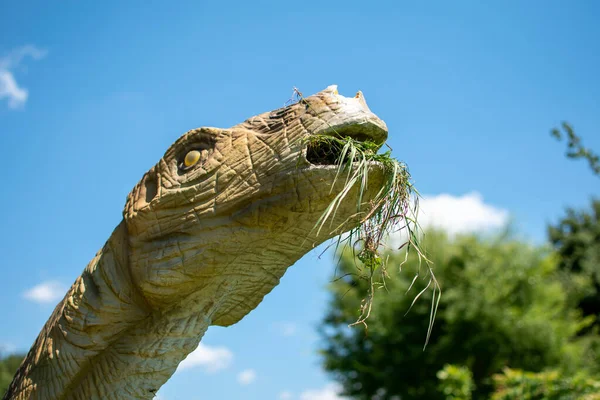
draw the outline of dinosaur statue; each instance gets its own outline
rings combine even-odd
[[[336,173],[335,157],[325,156],[327,148],[307,151],[306,136],[314,134],[339,135],[382,144],[387,138],[386,124],[370,111],[361,92],[352,98],[340,96],[335,85],[281,109],[258,115],[228,129],[204,127],[188,131],[173,144],[155,166],[150,169],[128,195],[122,219],[103,247],[90,262],[54,310],[17,372],[4,400],[129,399],[152,399],[186,356],[195,349],[209,325],[228,326],[236,323],[257,306],[278,283],[286,270],[312,248],[326,240],[357,226],[384,181],[385,171],[381,164],[372,161],[369,167],[369,185],[363,197],[364,212],[357,213],[358,190],[354,187],[339,207],[330,225],[334,230],[314,228],[321,215],[344,184],[334,180]]]

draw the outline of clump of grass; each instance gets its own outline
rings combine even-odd
[[[381,258],[390,234],[404,231],[407,239],[399,248],[405,250],[405,258],[399,268],[406,262],[409,251],[415,251],[419,261],[419,267],[407,292],[411,289],[414,283],[421,273],[421,268],[423,261],[427,265],[429,281],[425,289],[418,293],[411,304],[411,308],[419,297],[431,286],[433,293],[429,325],[425,345],[430,337],[441,293],[440,287],[433,273],[432,264],[422,251],[419,242],[419,227],[417,220],[419,194],[413,185],[406,165],[393,158],[390,151],[378,153],[380,146],[371,142],[361,142],[349,137],[339,137],[328,135],[311,135],[304,139],[309,152],[313,149],[331,154],[317,154],[326,160],[335,154],[337,170],[332,189],[338,181],[343,180],[344,184],[318,220],[314,228],[319,234],[322,229],[331,229],[335,231],[348,221],[337,227],[327,225],[327,221],[333,221],[339,206],[351,190],[358,185],[358,192],[356,213],[348,219],[361,215],[360,223],[343,238],[337,239],[336,250],[342,244],[350,247],[353,253],[366,269],[366,275],[362,277],[369,280],[369,289],[361,303],[358,319],[349,326],[362,324],[367,328],[367,320],[371,314],[376,289],[384,288],[387,275],[387,258]],[[369,168],[372,162],[378,162],[384,169],[384,183],[374,198],[368,202],[368,211],[363,213],[364,194],[368,188]]]

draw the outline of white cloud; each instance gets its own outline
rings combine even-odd
[[[420,200],[418,218],[419,223],[423,228],[432,227],[444,230],[451,235],[475,232],[483,232],[503,227],[508,221],[509,214],[507,210],[501,209],[484,203],[482,195],[476,192],[472,192],[458,197],[447,194],[442,194],[435,196],[425,196]]]
[[[256,379],[256,372],[252,369],[246,369],[238,374],[238,382],[242,385],[247,385],[253,383]]]
[[[197,348],[186,357],[179,365],[177,370],[178,372],[183,370],[197,367],[201,367],[208,373],[213,373],[226,368],[230,366],[233,359],[233,353],[228,349],[224,347],[210,347],[200,343]]]
[[[341,386],[336,383],[331,383],[320,389],[306,390],[300,394],[300,400],[344,400],[345,398],[340,395],[341,390]]]
[[[0,68],[5,69],[11,69],[17,67],[21,63],[24,58],[28,56],[35,60],[41,59],[47,55],[47,51],[45,50],[39,49],[34,46],[30,45],[26,45],[12,51],[7,55],[1,58],[0,59]]]
[[[0,99],[7,97],[8,99],[8,106],[13,109],[18,108],[26,102],[28,95],[27,89],[20,88],[16,82],[12,73],[6,70],[0,69]]]
[[[48,281],[37,285],[32,288],[27,290],[23,293],[23,297],[28,300],[39,303],[43,304],[48,303],[53,303],[57,301],[62,298],[65,294],[67,289],[62,283],[55,281]]]
[[[28,90],[19,86],[13,74],[13,70],[19,67],[25,57],[30,57],[35,60],[43,58],[47,53],[47,51],[39,49],[33,46],[29,45],[12,51],[7,55],[0,58],[0,100],[7,98],[9,108],[15,109],[23,106],[27,100],[28,96]]]
[[[297,326],[295,323],[291,322],[279,322],[274,324],[275,329],[282,335],[287,337],[295,335],[295,334],[297,330]]]
[[[278,399],[281,400],[291,400],[293,397],[292,393],[288,391],[282,391],[279,395]]]

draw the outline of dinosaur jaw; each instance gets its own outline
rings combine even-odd
[[[322,92],[332,97],[335,108],[334,112],[323,115],[322,123],[312,131],[311,136],[318,137],[330,137],[334,139],[345,139],[349,138],[355,141],[364,143],[368,142],[378,148],[382,146],[388,136],[388,130],[385,122],[371,112],[361,91],[352,98],[345,97],[338,94],[337,85],[332,85]],[[308,141],[308,145],[303,150],[303,154],[308,162],[313,165],[330,165],[339,164],[342,148],[333,141],[323,140]]]

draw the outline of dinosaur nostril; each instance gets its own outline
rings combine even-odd
[[[148,206],[152,200],[156,198],[158,194],[159,180],[159,176],[155,173],[154,168],[145,174],[141,181],[136,186],[130,195],[133,207],[133,211],[138,211]]]
[[[150,173],[145,177],[144,181],[145,199],[146,203],[149,203],[156,197],[157,193],[157,178],[155,174],[154,173]]]

